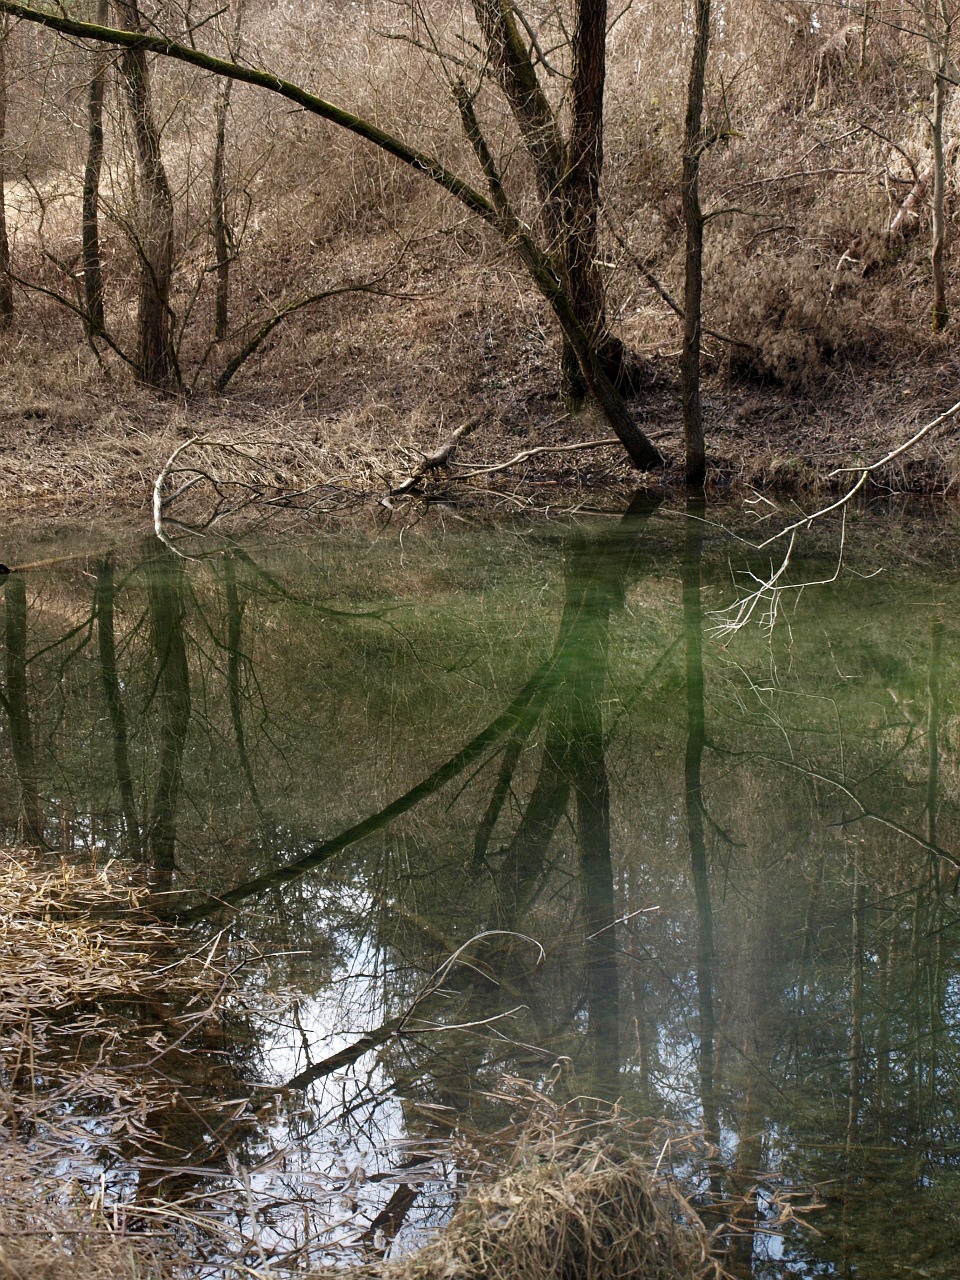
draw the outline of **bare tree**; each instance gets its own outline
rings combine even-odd
[[[104,133],[103,116],[107,76],[107,61],[101,49],[93,53],[93,67],[87,94],[87,145],[82,186],[82,223],[81,227],[83,296],[88,334],[101,335],[105,329],[103,280],[99,214],[101,177],[104,155]],[[109,0],[97,0],[97,22],[105,25],[109,18]]]
[[[159,138],[151,111],[146,56],[148,51],[181,61],[229,79],[260,86],[359,136],[434,182],[494,229],[520,260],[532,283],[551,308],[564,338],[576,358],[583,380],[635,466],[644,470],[662,465],[662,456],[638,425],[614,379],[595,309],[589,315],[583,298],[591,295],[587,285],[575,296],[568,262],[576,258],[584,282],[599,269],[589,245],[595,232],[601,158],[603,59],[598,62],[598,31],[604,27],[585,0],[578,28],[587,40],[582,79],[576,163],[561,138],[557,116],[538,84],[536,69],[519,36],[514,8],[506,1],[477,0],[478,15],[487,24],[490,59],[537,168],[541,188],[552,195],[544,210],[544,222],[560,230],[540,240],[511,202],[477,117],[473,96],[461,83],[458,101],[465,130],[490,194],[485,195],[433,156],[410,145],[376,125],[272,73],[233,62],[142,29],[134,0],[117,0],[125,19],[122,30],[79,21],[8,0],[0,0],[0,10],[75,37],[102,41],[123,49],[122,64],[134,126],[146,225],[141,316],[142,376],[154,386],[170,385],[175,373],[170,337],[169,289],[172,266],[172,199],[160,155]]]
[[[685,124],[681,187],[682,209],[686,240],[684,304],[683,311],[683,344],[681,358],[681,392],[685,445],[685,467],[687,484],[693,487],[701,486],[705,478],[705,451],[700,388],[701,337],[702,327],[703,236],[704,220],[699,194],[700,161],[707,143],[702,124],[704,93],[710,31],[710,0],[695,0],[694,38],[689,77]]]
[[[0,325],[8,323],[14,312],[12,281],[10,273],[10,252],[6,218],[6,203],[4,193],[7,96],[7,47],[9,36],[9,18],[4,14],[0,28]]]
[[[170,300],[173,266],[173,200],[161,153],[160,136],[153,109],[150,72],[147,60],[147,48],[138,43],[124,45],[120,60],[121,74],[129,113],[139,180],[139,203],[137,225],[138,247],[141,263],[138,309],[136,363],[139,377],[146,384],[159,390],[168,390],[178,382],[174,352]],[[143,32],[143,23],[137,0],[114,0],[124,30],[135,36]]]
[[[956,78],[951,61],[953,13],[952,0],[923,0],[922,15],[928,64],[933,80],[933,100],[930,121],[930,136],[933,159],[932,226],[931,260],[933,292],[932,327],[937,332],[945,327],[948,317],[945,264],[946,234],[945,200],[946,166],[944,139],[944,114],[951,87]]]
[[[235,253],[228,209],[226,177],[226,130],[233,80],[223,77],[218,86],[215,108],[215,133],[211,185],[211,212],[216,268],[216,285],[214,319],[214,342],[223,342],[227,337],[229,325],[230,270]],[[238,59],[243,15],[243,0],[236,0],[234,27],[229,44],[229,53],[234,60]]]

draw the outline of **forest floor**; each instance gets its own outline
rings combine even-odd
[[[455,507],[554,505],[585,500],[605,489],[682,489],[682,429],[674,358],[647,359],[648,391],[634,405],[638,420],[667,459],[665,470],[645,475],[634,472],[617,442],[596,412],[566,413],[555,389],[555,369],[545,346],[465,387],[429,369],[408,368],[405,375],[332,361],[323,370],[322,389],[292,392],[290,375],[247,377],[226,395],[158,398],[123,378],[106,381],[91,360],[56,349],[0,357],[0,512],[27,518],[149,516],[157,476],[178,449],[165,495],[175,495],[178,516],[270,505],[320,513],[372,505],[442,501]],[[796,499],[843,491],[853,479],[837,469],[875,463],[956,402],[960,362],[943,350],[906,368],[847,368],[831,372],[816,389],[801,392],[714,372],[704,379],[704,409],[709,465],[708,494],[727,498],[762,493]],[[870,478],[875,492],[944,495],[953,492],[960,477],[960,421],[952,418]],[[467,421],[471,425],[446,464],[417,475],[425,459]]]

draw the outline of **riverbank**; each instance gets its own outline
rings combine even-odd
[[[497,402],[461,403],[425,397],[418,403],[370,398],[333,413],[277,394],[277,388],[252,388],[229,397],[161,400],[128,383],[105,385],[75,364],[74,385],[68,387],[56,361],[21,382],[7,376],[0,404],[0,509],[10,515],[88,516],[149,513],[155,481],[177,450],[167,497],[191,482],[177,498],[181,514],[262,504],[326,513],[362,505],[446,498],[466,505],[550,501],[558,485],[571,492],[614,486],[681,489],[683,440],[678,397],[669,365],[665,360],[651,362],[651,391],[634,405],[638,419],[668,461],[664,472],[642,475],[634,471],[603,420],[589,408],[578,414],[565,413],[542,369],[542,381],[510,382]],[[951,361],[921,370],[909,379],[865,372],[814,396],[714,377],[706,383],[704,401],[709,463],[708,492],[733,497],[755,490],[790,496],[842,491],[846,479],[835,471],[877,461],[954,403],[956,385]],[[954,491],[960,470],[960,427],[951,420],[871,478],[878,491],[940,496]],[[454,446],[437,466],[435,456],[454,438]]]

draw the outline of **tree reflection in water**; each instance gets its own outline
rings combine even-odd
[[[956,603],[938,570],[807,594],[782,633],[740,635],[723,651],[711,642],[704,612],[725,602],[723,553],[695,504],[682,520],[640,500],[620,520],[563,531],[510,531],[407,543],[402,562],[384,545],[345,538],[287,548],[240,548],[204,563],[183,561],[155,546],[91,557],[90,565],[3,576],[2,757],[9,786],[0,806],[4,840],[24,839],[70,856],[143,858],[178,916],[203,938],[223,927],[272,955],[249,973],[249,999],[208,1087],[229,1095],[241,1076],[288,1087],[275,1096],[256,1091],[234,1131],[204,1117],[156,1119],[183,1195],[226,1173],[225,1151],[264,1172],[261,1186],[289,1207],[313,1179],[315,1229],[359,1162],[374,1180],[358,1199],[358,1233],[378,1217],[388,1236],[437,1213],[416,1151],[392,1149],[398,1139],[445,1143],[450,1125],[478,1135],[503,1120],[489,1094],[503,1071],[541,1080],[561,1058],[560,1095],[585,1093],[702,1129],[719,1154],[701,1170],[704,1201],[746,1197],[729,1267],[745,1277],[815,1268],[886,1279],[894,1262],[941,1274],[956,1243],[958,1008],[956,877],[959,824]],[[822,1235],[765,1247],[761,1233],[770,1195],[797,1179],[823,1185]],[[461,946],[465,952],[437,987],[430,977]],[[140,1176],[143,1195],[165,1180],[156,1169]],[[934,579],[939,611],[908,606],[927,599]]]

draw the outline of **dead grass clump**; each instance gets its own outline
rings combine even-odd
[[[164,1252],[154,1248],[154,1241],[140,1233],[133,1239],[104,1220],[99,1229],[93,1228],[85,1213],[68,1209],[46,1212],[40,1225],[35,1215],[3,1207],[0,1211],[0,1280],[157,1280],[172,1273],[168,1234],[163,1236]]]
[[[556,1277],[566,1280],[688,1280],[717,1273],[716,1268],[698,1235],[676,1217],[671,1206],[658,1194],[644,1159],[611,1146],[586,1147],[572,1163],[540,1162],[532,1151],[528,1162],[490,1186],[475,1188],[461,1204],[446,1230],[434,1242],[408,1258],[384,1266],[379,1273],[385,1280],[534,1280]]]
[[[313,1274],[318,1280],[464,1280],[666,1280],[720,1280],[724,1273],[712,1250],[711,1236],[695,1211],[669,1178],[654,1174],[650,1127],[628,1119],[617,1108],[596,1110],[588,1100],[576,1099],[562,1104],[529,1082],[508,1078],[491,1100],[511,1106],[515,1116],[504,1129],[463,1152],[463,1165],[474,1169],[474,1180],[448,1223],[428,1245],[404,1257]]]
[[[14,1185],[23,1182],[31,1208],[52,1169],[70,1169],[50,1185],[51,1202],[59,1202],[64,1184],[96,1182],[105,1159],[121,1156],[130,1159],[153,1146],[158,1117],[175,1105],[179,1081],[171,1081],[173,1049],[188,1055],[190,1036],[217,1017],[228,984],[207,959],[184,954],[177,929],[161,923],[140,905],[146,893],[111,868],[78,867],[63,862],[46,865],[30,852],[0,850],[0,1115],[0,1169],[8,1209]]]

